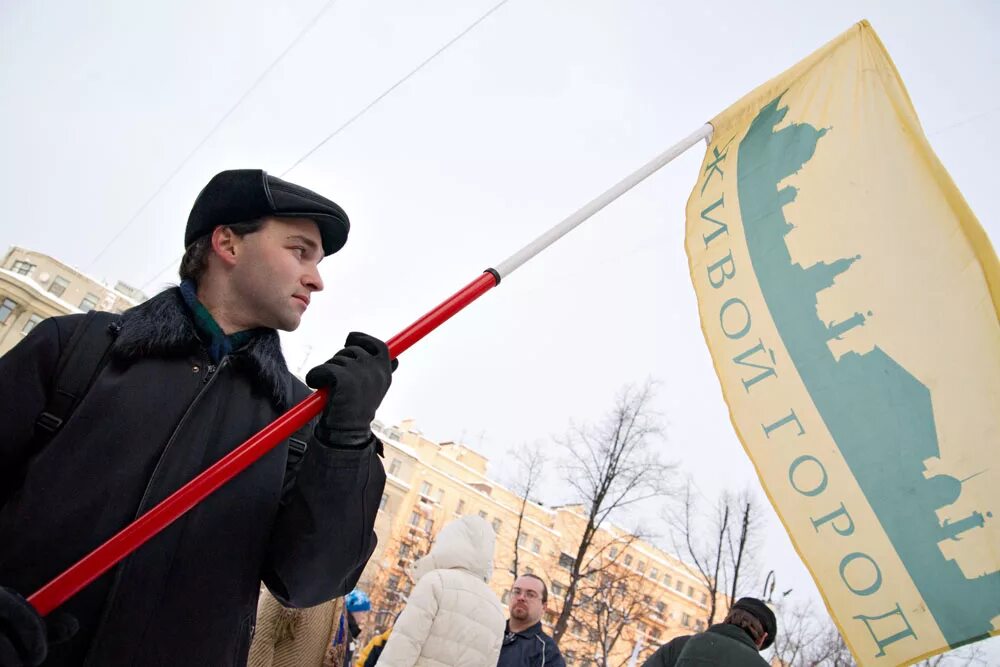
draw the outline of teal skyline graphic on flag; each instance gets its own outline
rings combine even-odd
[[[821,417],[949,645],[954,647],[986,637],[993,630],[992,619],[1000,614],[1000,570],[968,579],[956,562],[945,557],[937,543],[948,540],[959,540],[993,520],[992,508],[982,508],[955,522],[940,522],[935,511],[954,503],[962,492],[962,481],[947,475],[926,476],[925,461],[940,456],[931,398],[929,389],[878,346],[863,355],[850,350],[837,359],[827,343],[864,324],[871,315],[865,308],[841,322],[824,323],[818,315],[816,294],[833,286],[837,276],[849,270],[861,255],[803,267],[793,259],[784,237],[796,227],[785,218],[783,207],[796,199],[797,188],[779,185],[810,161],[827,130],[796,122],[774,131],[788,112],[778,97],[762,108],[739,145],[737,173],[740,209],[752,266],[771,315],[789,355]],[[798,221],[798,228],[806,228],[808,221]]]

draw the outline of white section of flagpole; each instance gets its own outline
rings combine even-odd
[[[713,129],[710,124],[706,124],[696,131],[659,155],[552,228],[494,267],[501,279],[507,276],[527,261],[555,242],[622,195],[700,141],[711,137]]]

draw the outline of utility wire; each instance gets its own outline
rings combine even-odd
[[[397,88],[418,72],[443,52],[461,39],[478,25],[508,2],[510,0],[501,0],[462,31],[395,83],[317,144],[281,173],[281,177],[283,177],[349,126]]]
[[[510,0],[501,0],[422,62],[380,94],[349,119],[311,148],[280,174],[282,178],[307,159],[332,139],[338,135],[391,93],[480,24]],[[180,261],[184,255],[182,253],[144,283],[140,289],[144,290],[160,276]]]
[[[949,125],[929,133],[928,137],[935,136],[948,131],[967,124],[974,121],[991,115],[1000,110],[1000,107],[994,107],[994,108],[981,112]]]
[[[202,139],[184,158],[152,194],[134,213],[125,224],[108,242],[92,260],[89,266],[90,270],[108,250],[138,219],[145,210],[160,194],[230,117],[256,89],[260,84],[298,43],[319,21],[328,10],[335,4],[338,0],[328,0],[318,13],[314,16],[289,44],[265,69],[252,84],[216,123]]]

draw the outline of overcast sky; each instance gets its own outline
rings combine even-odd
[[[388,338],[483,270],[501,260],[761,83],[784,70],[862,18],[870,19],[900,70],[930,141],[994,241],[1000,237],[992,132],[999,118],[1000,5],[994,2],[670,2],[646,0],[511,0],[287,174],[342,204],[352,219],[351,242],[322,265],[327,290],[314,300],[300,330],[283,338],[290,368],[303,371],[333,354],[351,329]],[[377,0],[303,0],[180,0],[168,3],[39,1],[0,3],[0,202],[0,243],[40,250],[108,281],[121,280],[154,293],[175,279],[187,210],[207,179],[224,168],[256,167],[278,175],[496,4],[498,0]],[[664,457],[679,462],[706,496],[759,483],[733,431],[701,333],[683,246],[684,208],[704,151],[699,145],[628,194],[404,355],[380,418],[389,423],[411,416],[432,440],[462,440],[490,457],[494,476],[508,478],[507,449],[564,432],[571,420],[589,421],[606,412],[623,383],[661,380],[656,406],[668,423]],[[771,512],[762,566],[778,571],[778,590],[794,588],[793,597],[816,597],[815,588]],[[173,178],[176,169],[257,81],[254,88]],[[562,500],[554,484],[550,502]]]

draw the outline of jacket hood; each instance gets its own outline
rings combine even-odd
[[[130,364],[140,358],[152,356],[176,357],[194,353],[202,345],[178,287],[168,289],[125,312],[116,328],[117,337],[110,350],[111,358]],[[240,350],[233,355],[233,363],[244,363],[258,387],[280,409],[286,409],[294,403],[293,381],[282,354],[278,333],[272,329],[258,329],[256,335]]]
[[[413,569],[413,578],[418,579],[434,569],[463,569],[488,583],[492,575],[494,554],[496,537],[490,525],[479,516],[463,516],[445,526],[439,533],[429,554],[417,561]]]

